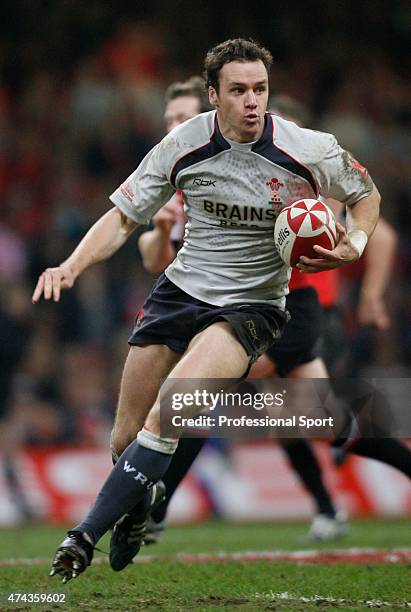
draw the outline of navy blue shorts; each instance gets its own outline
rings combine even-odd
[[[270,304],[256,303],[226,306],[222,307],[208,304],[189,295],[172,283],[163,273],[155,284],[148,298],[137,316],[136,324],[128,343],[132,345],[163,344],[175,352],[183,354],[194,336],[217,321],[225,320],[229,323],[248,355],[251,364],[275,342],[279,339],[289,315]]]
[[[267,354],[277,367],[277,373],[281,376],[285,377],[297,366],[313,361],[319,354],[319,340],[321,336],[323,327],[323,313],[316,290],[311,287],[304,287],[292,291],[287,297],[286,305],[291,317],[280,340],[268,350]]]

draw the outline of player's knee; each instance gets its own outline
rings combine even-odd
[[[127,434],[122,434],[113,430],[111,435],[110,442],[110,448],[112,453],[113,461],[117,460],[128,446],[134,439],[134,437]]]
[[[160,433],[160,407],[156,404],[152,408],[149,413],[146,419],[144,427],[157,435],[161,434]]]

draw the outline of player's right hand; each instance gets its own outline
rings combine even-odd
[[[32,303],[34,304],[38,302],[42,295],[47,300],[53,299],[56,303],[60,300],[61,290],[68,289],[73,286],[75,278],[73,272],[69,266],[63,264],[53,268],[47,268],[40,276],[32,296]]]

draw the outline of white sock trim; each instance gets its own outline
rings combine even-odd
[[[173,455],[178,445],[178,439],[162,438],[146,429],[140,430],[137,435],[137,440],[140,445],[151,450],[157,451],[166,454]]]

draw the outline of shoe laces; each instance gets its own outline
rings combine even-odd
[[[86,532],[80,532],[72,531],[68,533],[68,536],[74,540],[75,540],[79,537],[92,547],[92,549],[107,555],[109,553],[101,549],[94,544],[92,539],[88,533]]]

